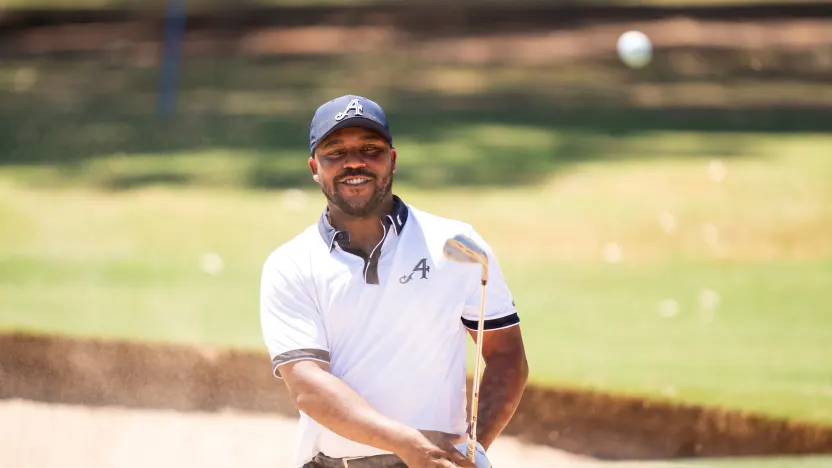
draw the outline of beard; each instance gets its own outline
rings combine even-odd
[[[385,177],[377,178],[372,175],[362,171],[350,171],[337,177],[329,183],[321,183],[320,186],[322,192],[329,202],[348,215],[355,217],[362,218],[367,217],[374,214],[392,189],[393,177],[392,169]],[[345,198],[340,191],[343,185],[335,182],[349,176],[365,176],[371,178],[370,184],[373,186],[373,192],[369,198],[361,202],[352,202]]]

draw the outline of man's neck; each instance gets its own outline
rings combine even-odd
[[[350,247],[364,251],[372,250],[380,241],[384,235],[384,231],[381,221],[382,217],[392,213],[394,204],[392,193],[382,202],[378,209],[371,214],[363,217],[358,217],[349,215],[333,205],[329,205],[328,210],[328,215],[330,223],[336,230],[340,230],[348,232],[350,237]]]

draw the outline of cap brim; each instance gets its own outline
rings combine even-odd
[[[367,128],[376,132],[382,136],[388,143],[392,143],[392,138],[390,132],[377,122],[371,119],[362,117],[351,117],[340,122],[334,126],[322,135],[321,135],[311,150],[313,154],[316,147],[333,133],[341,129],[358,127]]]

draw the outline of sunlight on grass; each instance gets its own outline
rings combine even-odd
[[[511,252],[511,259],[604,263],[604,247],[615,242],[625,263],[653,262],[667,257],[731,261],[822,258],[832,255],[832,165],[823,153],[823,141],[804,138],[802,145],[788,141],[770,150],[773,155],[751,159],[736,158],[714,159],[705,158],[629,160],[625,142],[619,162],[575,163],[571,168],[555,173],[540,186],[494,189],[479,188],[424,190],[400,183],[398,192],[415,206],[467,221],[487,231],[489,242],[500,252]],[[309,180],[304,156],[217,151],[101,158],[69,170],[53,166],[5,168],[4,203],[0,203],[10,226],[0,237],[20,238],[27,226],[51,226],[50,236],[72,226],[63,216],[78,216],[73,212],[87,206],[84,218],[92,221],[101,210],[121,210],[126,213],[151,207],[181,224],[177,231],[186,231],[197,222],[202,206],[216,209],[216,225],[226,218],[231,226],[247,222],[233,219],[250,207],[273,220],[261,228],[279,232],[302,227],[282,223],[297,216],[281,211],[276,194],[239,192],[234,187],[245,184],[247,178],[277,174]],[[411,165],[427,167],[428,154],[446,154],[442,160],[469,162],[457,153],[426,152],[404,142],[399,171],[406,174]],[[310,179],[305,192],[307,220],[314,220],[320,202],[315,185]],[[52,188],[68,185],[101,187],[115,192],[99,192],[83,189],[66,192]],[[774,145],[775,140],[761,138],[761,151]],[[212,185],[232,191],[228,194],[212,191]],[[183,185],[183,189],[172,191],[161,187]],[[135,184],[150,188],[127,192]],[[221,206],[239,205],[240,213]],[[453,149],[450,137],[442,150]],[[89,239],[99,249],[101,239]],[[40,208],[40,204],[53,207],[54,212]],[[251,229],[260,220],[254,214]],[[88,237],[80,236],[72,242],[82,242]],[[34,242],[32,252],[43,247]],[[25,189],[21,182],[39,189]],[[516,242],[521,231],[524,242]],[[131,223],[126,214],[121,222]]]

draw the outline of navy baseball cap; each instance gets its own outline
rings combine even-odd
[[[362,127],[377,131],[392,147],[392,137],[386,116],[382,108],[372,100],[356,95],[345,95],[329,101],[319,107],[314,114],[310,127],[310,153],[313,153],[318,144],[335,131],[350,127]]]

